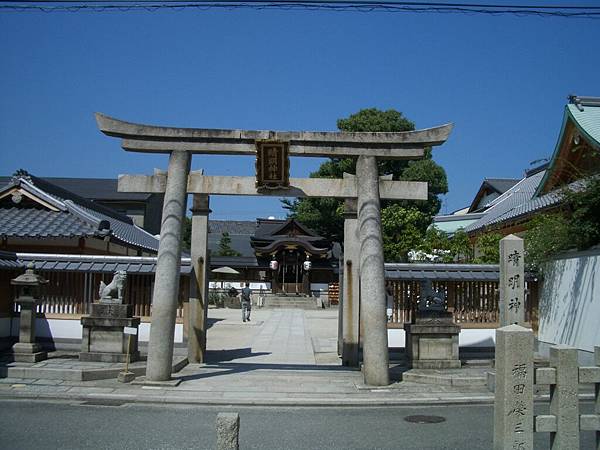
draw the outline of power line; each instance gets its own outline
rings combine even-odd
[[[230,0],[203,1],[167,0],[102,0],[92,1],[70,0],[24,0],[20,1],[0,0],[0,12],[105,12],[114,11],[119,12],[140,11],[177,10],[195,9],[200,10],[220,9],[231,10],[243,9],[262,10],[300,10],[313,11],[318,10],[342,12],[380,12],[425,13],[472,14],[527,16],[595,19],[600,18],[600,6],[571,5],[511,5],[472,3],[414,2],[392,1],[340,1],[306,0],[302,1],[288,0],[271,1],[265,0],[246,0],[242,1]]]

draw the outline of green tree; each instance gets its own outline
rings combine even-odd
[[[444,169],[431,160],[431,151],[428,149],[423,160],[412,161],[392,160],[378,161],[379,175],[392,175],[394,180],[428,181],[429,185],[429,197],[427,201],[382,201],[382,222],[385,215],[387,224],[383,225],[385,255],[388,262],[405,261],[409,242],[413,241],[418,231],[422,237],[433,216],[438,213],[441,205],[437,195],[447,193],[447,179]],[[308,198],[291,201],[283,200],[284,208],[289,209],[289,217],[294,217],[320,234],[334,241],[343,242],[343,201],[335,199]],[[369,108],[338,120],[337,125],[341,131],[356,132],[402,132],[415,130],[414,123],[395,110],[382,111],[375,108]],[[331,158],[309,176],[316,178],[342,178],[344,172],[355,174],[356,160],[349,158]],[[393,216],[399,220],[398,225],[394,226],[389,222]],[[408,235],[401,242],[396,239],[404,234]],[[386,213],[391,206],[397,208]],[[416,208],[422,215],[414,214]]]
[[[565,215],[561,212],[552,213],[539,215],[533,218],[529,224],[525,237],[526,263],[528,267],[532,269],[541,270],[544,262],[548,260],[554,254],[559,253],[568,249],[573,245],[573,241],[570,236],[570,226],[569,221]]]
[[[493,232],[480,235],[476,241],[476,246],[479,252],[478,256],[474,259],[474,263],[479,264],[498,264],[500,259],[499,252],[499,243],[503,236],[499,233]]]
[[[241,253],[231,248],[231,239],[228,232],[223,232],[221,237],[218,243],[218,250],[216,254],[218,256],[241,256]]]
[[[568,210],[568,219],[570,232],[574,245],[580,250],[584,250],[600,243],[600,178],[597,176],[580,181],[581,185],[574,189],[564,189],[563,194]]]
[[[467,233],[461,228],[455,232],[450,241],[450,251],[453,256],[453,260],[460,263],[471,263],[474,257],[473,252],[473,246],[469,238]]]
[[[385,261],[404,262],[407,260],[407,253],[411,250],[417,248],[423,239],[423,227],[426,227],[429,220],[428,216],[414,207],[406,208],[398,204],[393,204],[382,210],[382,228],[384,252],[384,257]]]
[[[186,216],[184,219],[182,227],[182,243],[183,249],[188,250],[190,250],[191,246],[191,235],[192,221],[190,217]]]

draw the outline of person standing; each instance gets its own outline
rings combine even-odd
[[[252,292],[249,287],[250,283],[246,282],[244,287],[241,292],[242,316],[243,322],[250,321],[251,305],[251,296]]]

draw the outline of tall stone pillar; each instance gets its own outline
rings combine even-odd
[[[524,268],[524,246],[523,239],[511,234],[500,240],[500,281],[499,286],[500,296],[499,300],[500,322],[501,327],[513,324],[517,324],[521,326],[525,326],[525,302],[524,289],[525,285]]]
[[[193,363],[200,363],[204,362],[206,347],[206,324],[208,308],[208,274],[210,270],[208,256],[208,219],[210,211],[209,206],[209,195],[194,194],[192,207],[191,258],[194,272],[190,278],[190,295],[188,309],[188,362]]]
[[[496,330],[496,349],[495,356],[496,378],[494,410],[493,450],[533,449],[534,410],[533,391],[534,377],[533,354],[534,340],[533,331],[513,324]]]
[[[384,262],[382,236],[378,170],[376,158],[372,156],[359,156],[356,167],[358,199],[358,218],[360,245],[360,316],[364,326],[363,347],[363,370],[364,380],[367,385],[381,386],[389,384],[389,363],[387,329]]]
[[[178,299],[180,275],[182,226],[186,207],[188,174],[190,170],[191,154],[184,151],[173,151],[170,155],[167,177],[156,271],[153,295],[152,314],[146,376],[147,381],[164,381],[169,380],[171,375],[175,324]]]
[[[360,289],[359,268],[360,250],[357,219],[356,200],[347,198],[344,205],[344,248],[343,263],[340,269],[343,273],[342,282],[342,339],[342,364],[346,366],[359,367],[359,327]]]

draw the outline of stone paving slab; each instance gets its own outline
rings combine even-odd
[[[38,367],[23,366],[22,377],[0,378],[0,398],[48,398],[74,400],[110,399],[131,402],[213,405],[308,406],[366,406],[485,402],[493,403],[493,394],[484,386],[463,386],[415,383],[404,380],[382,388],[362,386],[363,379],[360,370],[341,366],[336,352],[337,342],[337,310],[252,310],[253,322],[241,323],[239,310],[210,310],[209,317],[214,320],[208,331],[207,364],[191,364],[176,371],[172,377],[180,382],[177,386],[164,385],[152,386],[124,384],[116,381],[116,372],[111,379],[97,380],[49,380],[39,373],[35,376],[27,376],[27,369],[72,370],[78,366],[78,359],[55,358]],[[395,363],[391,368],[393,379],[398,380],[407,367]],[[115,368],[104,366],[107,370],[122,370],[123,364],[117,364]],[[318,365],[316,361],[328,363]]]

